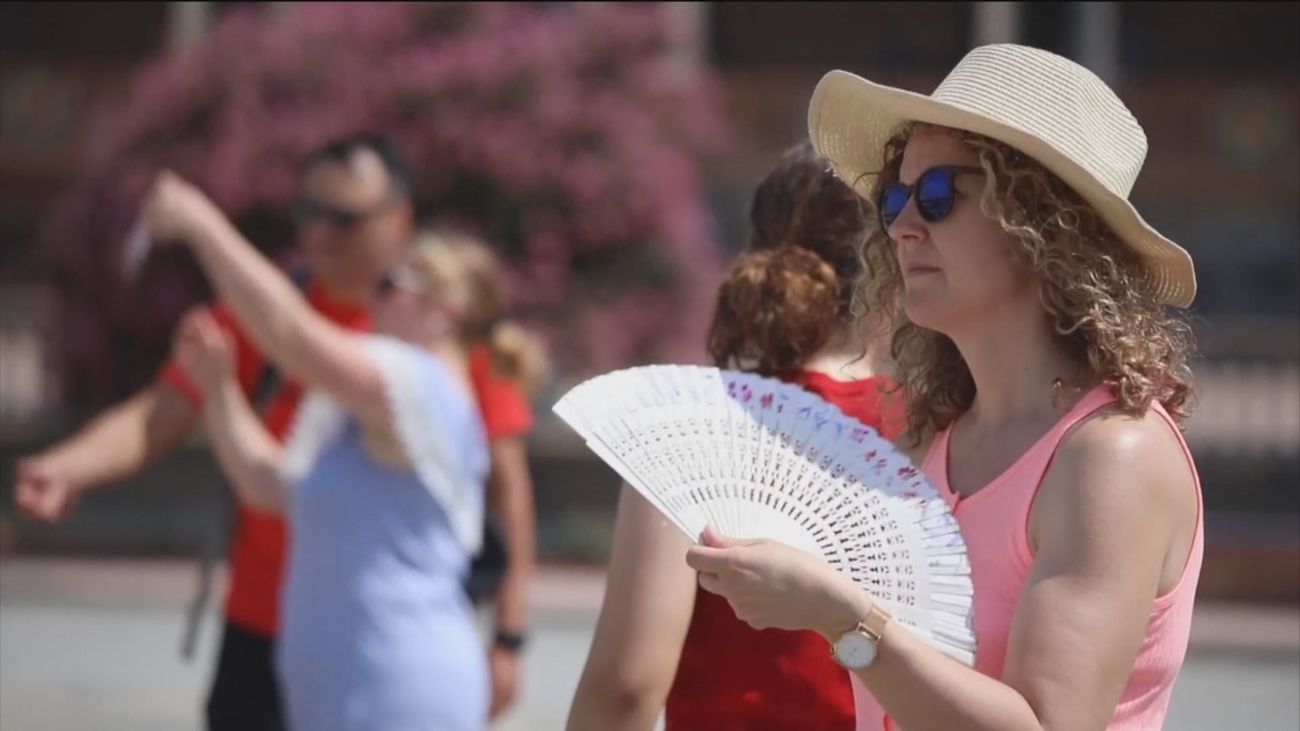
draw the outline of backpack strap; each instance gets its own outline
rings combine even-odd
[[[237,514],[237,500],[232,489],[222,490],[218,512],[221,529],[206,535],[198,556],[199,581],[196,592],[188,607],[186,621],[181,642],[180,653],[184,661],[192,659],[204,613],[211,598],[214,572],[218,557],[233,530]],[[283,385],[283,378],[279,369],[274,364],[265,361],[250,393],[250,405],[264,422],[268,409]],[[305,294],[310,284],[310,275],[306,269],[300,267],[290,271],[290,278],[299,291]]]

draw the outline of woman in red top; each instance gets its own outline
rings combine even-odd
[[[547,369],[543,347],[531,334],[506,318],[508,296],[498,260],[488,245],[462,232],[442,230],[416,234],[424,252],[436,260],[445,259],[446,269],[459,272],[467,291],[465,310],[459,314],[463,339],[469,343],[469,371],[489,442],[491,464],[487,490],[488,507],[505,544],[506,568],[496,598],[496,625],[489,657],[492,685],[490,717],[494,719],[516,701],[520,688],[520,657],[528,630],[528,589],[536,568],[534,491],[528,466],[525,438],[535,422],[529,400],[543,380]]]
[[[854,701],[847,673],[831,659],[827,642],[813,632],[756,631],[736,618],[726,600],[696,589],[696,574],[680,560],[691,542],[626,485],[621,492],[605,596],[593,644],[569,717],[568,731],[649,730],[665,710],[667,731],[850,730],[854,727]],[[852,191],[840,182],[806,141],[788,150],[756,191],[751,206],[751,250],[739,258],[720,287],[709,339],[710,356],[718,366],[753,371],[799,384],[892,438],[902,412],[881,389],[889,383],[881,374],[877,355],[887,350],[882,340],[863,336],[883,329],[861,322],[850,306],[860,269],[859,248],[868,234],[869,219]]]

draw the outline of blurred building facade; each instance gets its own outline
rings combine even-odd
[[[1188,428],[1205,484],[1211,541],[1221,564],[1207,564],[1207,592],[1300,600],[1300,491],[1300,181],[1300,53],[1294,41],[1300,10],[1296,3],[786,3],[678,3],[669,10],[683,31],[682,63],[710,65],[722,78],[723,103],[733,131],[733,149],[706,170],[720,239],[733,252],[743,244],[748,194],[781,150],[805,133],[807,98],[820,75],[832,68],[846,69],[878,81],[927,93],[971,46],[989,42],[1018,41],[1072,56],[1106,78],[1144,124],[1152,147],[1132,197],[1148,221],[1193,252],[1201,288],[1192,314],[1202,355],[1197,365],[1202,407]],[[0,467],[5,474],[0,537],[21,549],[98,546],[179,551],[188,541],[180,528],[170,540],[152,542],[106,518],[45,530],[15,520],[7,493],[12,456],[61,434],[86,414],[60,398],[60,375],[43,337],[58,321],[38,242],[42,219],[56,194],[81,172],[86,112],[96,95],[120,93],[133,66],[156,53],[177,52],[196,40],[231,3],[9,3],[0,8],[0,393]],[[556,558],[600,558],[607,542],[615,480],[557,424],[544,421],[534,442],[544,552]],[[147,482],[216,483],[185,479],[181,469],[211,469],[202,458],[164,463]],[[1279,586],[1241,585],[1242,567],[1261,563],[1290,577]],[[125,494],[103,498],[104,511],[123,509]]]

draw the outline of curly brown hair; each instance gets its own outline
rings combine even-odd
[[[750,250],[735,261],[718,291],[716,308],[708,338],[708,350],[715,365],[751,369],[767,375],[796,369],[828,344],[837,327],[852,321],[854,290],[861,271],[860,249],[865,241],[871,220],[868,209],[854,192],[835,176],[827,161],[818,156],[807,139],[787,150],[756,190],[750,207]]]
[[[1122,411],[1140,416],[1156,401],[1180,424],[1190,415],[1192,391],[1189,361],[1194,343],[1187,320],[1160,305],[1141,260],[1073,189],[1035,160],[1000,141],[962,130],[947,130],[978,155],[987,182],[980,200],[981,210],[999,224],[1013,242],[1013,254],[1039,277],[1039,295],[1046,314],[1068,352],[1101,380],[1116,385]],[[862,299],[894,322],[891,350],[907,409],[907,434],[913,445],[952,424],[973,402],[975,387],[969,368],[951,338],[911,323],[901,308],[903,281],[892,240],[877,227],[862,250],[863,273],[857,286]],[[883,169],[872,186],[870,205],[874,208],[883,187],[898,181],[904,148],[919,124],[903,127],[886,145]]]

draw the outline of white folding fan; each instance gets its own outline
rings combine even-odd
[[[660,365],[615,371],[579,384],[561,398],[553,410],[583,437],[590,449],[694,541],[708,523],[734,538],[771,538],[820,556],[880,600],[898,621],[935,647],[970,666],[974,662],[975,638],[971,628],[972,586],[964,543],[949,508],[915,467],[874,430],[799,386],[751,374],[705,367]]]

